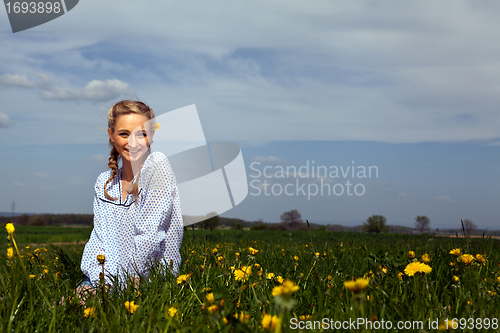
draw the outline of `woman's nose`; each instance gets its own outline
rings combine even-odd
[[[129,135],[128,142],[129,146],[133,146],[132,147],[136,146],[137,141],[135,137],[136,136],[131,135],[130,137]]]

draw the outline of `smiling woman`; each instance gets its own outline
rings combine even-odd
[[[179,251],[183,235],[183,224],[178,190],[175,177],[167,157],[159,152],[151,153],[151,145],[155,128],[153,111],[144,103],[137,101],[121,101],[114,105],[108,113],[108,126],[109,142],[112,148],[108,165],[110,169],[99,176],[95,185],[94,208],[94,227],[89,241],[84,250],[81,267],[87,278],[86,282],[77,289],[78,293],[84,292],[101,283],[111,284],[115,277],[121,282],[125,282],[127,278],[136,278],[148,275],[147,266],[152,263],[164,263],[175,273],[181,260]],[[105,260],[101,265],[96,258],[105,255]],[[118,160],[122,159],[122,167],[118,168]],[[105,276],[99,277],[104,267]]]

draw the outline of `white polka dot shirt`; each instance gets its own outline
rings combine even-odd
[[[94,212],[94,227],[89,240],[85,247],[80,268],[95,286],[99,280],[99,274],[103,268],[98,264],[97,255],[105,255],[106,260],[104,266],[106,283],[112,283],[109,276],[115,276],[123,283],[126,276],[147,276],[147,267],[151,263],[160,261],[169,267],[171,260],[175,274],[181,261],[180,251],[183,235],[183,225],[179,195],[174,175],[167,157],[158,151],[150,154],[142,167],[139,179],[139,193],[137,202],[133,194],[129,194],[124,201],[122,197],[121,174],[121,167],[116,177],[107,186],[108,193],[118,200],[114,201],[107,199],[104,194],[103,187],[111,174],[111,170],[101,173],[96,182],[93,208]]]

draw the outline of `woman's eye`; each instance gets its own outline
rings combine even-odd
[[[138,132],[137,137],[142,138],[146,137],[147,135],[144,133],[139,133]]]
[[[123,137],[127,137],[129,135],[126,133],[120,133],[119,135]]]

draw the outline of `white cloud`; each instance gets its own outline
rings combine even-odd
[[[26,183],[24,183],[17,181],[13,181],[13,184],[20,187],[25,187],[26,185]]]
[[[263,164],[276,165],[281,165],[286,163],[286,159],[279,158],[274,156],[266,156],[268,157],[261,156],[257,156],[251,159],[254,162],[258,162]]]
[[[442,196],[438,196],[437,199],[447,202],[451,202],[452,200],[450,196],[451,195],[446,195]]]
[[[41,93],[42,98],[49,100],[67,100],[82,101],[84,100],[98,102],[103,102],[118,98],[119,97],[124,94],[130,93],[130,91],[127,83],[117,79],[109,79],[105,81],[95,80],[90,81],[83,89],[72,89],[63,87],[56,88],[52,90],[45,91]]]
[[[0,128],[5,128],[9,127],[11,123],[9,119],[8,115],[4,114],[5,113],[0,112]]]
[[[7,73],[1,76],[0,77],[0,88],[19,87],[28,88],[32,88],[36,86],[36,82],[29,81],[29,80],[25,75],[17,74],[9,74]]]
[[[34,175],[41,178],[47,178],[48,176],[49,175],[45,172],[36,172]]]

